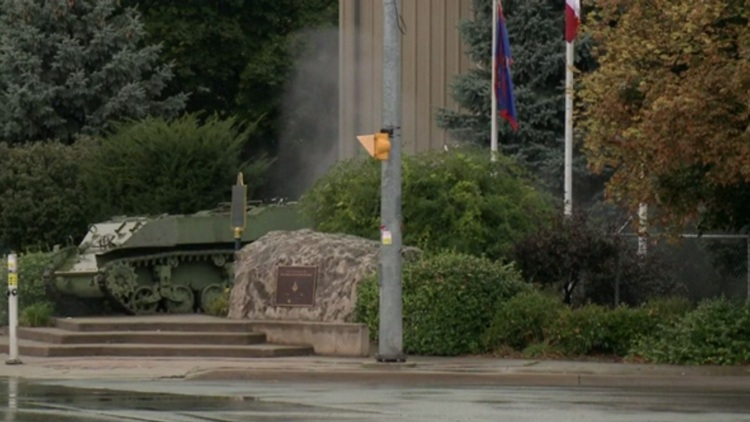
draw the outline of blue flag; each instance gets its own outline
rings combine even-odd
[[[498,0],[497,17],[496,49],[494,52],[494,59],[495,84],[494,89],[498,104],[498,111],[500,116],[509,122],[515,132],[518,128],[517,117],[513,92],[513,86],[510,68],[512,62],[511,53],[507,30],[500,0]]]

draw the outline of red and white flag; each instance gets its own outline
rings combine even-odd
[[[578,27],[580,23],[580,0],[565,0],[565,38],[566,42],[570,42],[574,40],[577,34]]]

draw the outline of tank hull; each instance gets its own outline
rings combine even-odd
[[[156,312],[185,313],[204,312],[213,301],[231,287],[234,277],[233,264],[235,252],[235,239],[228,212],[214,210],[188,215],[165,215],[154,217],[121,217],[92,225],[80,245],[59,251],[46,273],[47,286],[54,294],[89,300],[106,300],[130,314],[148,314]],[[294,204],[253,207],[248,210],[247,225],[241,236],[240,246],[254,241],[273,230],[295,230],[311,227]]]

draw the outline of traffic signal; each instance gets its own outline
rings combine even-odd
[[[362,145],[371,156],[378,160],[383,161],[388,160],[391,147],[390,136],[388,131],[381,131],[373,135],[366,135],[358,136],[357,138]]]
[[[375,134],[374,138],[374,158],[381,161],[388,160],[391,146],[389,135],[387,132],[380,132]]]

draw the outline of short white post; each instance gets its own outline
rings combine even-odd
[[[9,358],[5,363],[9,365],[22,363],[18,356],[18,341],[17,337],[18,317],[18,274],[17,255],[13,253],[8,255],[8,274],[7,278],[8,282],[8,305],[9,327]]]

